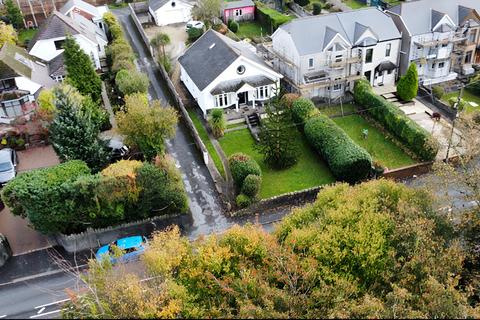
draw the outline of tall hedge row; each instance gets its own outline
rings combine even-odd
[[[290,21],[294,18],[293,17],[285,15],[281,13],[274,9],[272,9],[260,2],[256,2],[256,16],[259,21],[266,29],[272,33],[281,25]]]
[[[382,124],[387,130],[393,134],[423,161],[430,161],[434,160],[439,150],[439,146],[438,142],[431,134],[405,115],[401,110],[391,103],[374,93],[368,81],[364,80],[360,80],[355,83],[354,94],[355,101],[366,108],[368,113],[376,120]]]
[[[368,177],[372,167],[372,159],[369,153],[357,144],[339,127],[328,117],[324,115],[317,115],[306,121],[304,128],[304,132],[307,139],[310,144],[322,157],[328,164],[330,169],[337,179],[353,183],[359,181]]]

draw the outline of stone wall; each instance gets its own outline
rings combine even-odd
[[[112,242],[120,238],[133,235],[147,235],[156,230],[162,230],[172,225],[176,225],[183,227],[190,225],[192,221],[191,214],[178,214],[176,215],[170,215],[160,216],[144,220],[101,229],[87,229],[87,231],[78,234],[66,235],[60,234],[51,237],[52,242],[62,246],[66,251],[71,253],[84,250],[97,248],[101,246]]]

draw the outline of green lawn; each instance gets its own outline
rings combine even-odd
[[[469,103],[467,107],[466,107],[465,111],[467,112],[480,111],[480,97],[472,93],[472,92],[468,90],[464,90],[463,97],[463,99]],[[443,101],[448,104],[448,100],[452,97],[453,97],[457,98],[459,93],[457,90],[456,92],[452,92],[448,94],[445,94],[442,98]],[[473,107],[470,103],[475,103],[479,106]]]
[[[300,190],[334,182],[335,179],[326,165],[318,155],[313,152],[299,131],[297,137],[300,144],[299,158],[297,163],[293,166],[284,170],[274,170],[266,166],[260,153],[254,149],[254,141],[248,129],[244,129],[227,133],[224,137],[219,140],[222,147],[227,156],[229,156],[234,153],[241,152],[252,156],[259,164],[261,168],[263,176],[261,190],[259,195],[262,199],[294,191]]]
[[[367,7],[367,5],[363,3],[358,0],[343,0],[344,3],[348,6],[353,9],[358,9],[362,8]]]
[[[126,2],[121,2],[117,4],[115,3],[108,4],[108,8],[111,9],[115,9],[124,8],[128,6],[128,3]]]
[[[358,144],[367,150],[375,160],[379,162],[384,166],[390,169],[394,169],[414,164],[417,162],[406,154],[393,142],[385,137],[383,133],[381,132],[362,117],[358,115],[352,115],[344,117],[332,119],[338,125]],[[362,131],[368,128],[368,138],[364,139]]]
[[[346,113],[351,113],[356,111],[357,110],[355,105],[353,104],[343,104],[343,106],[339,105],[328,106],[326,107],[321,107],[319,108],[320,112],[328,116],[342,115],[342,106],[343,108],[344,115]]]
[[[213,145],[208,136],[208,134],[199,117],[197,113],[193,110],[188,110],[189,115],[197,130],[201,139],[205,145],[214,163],[221,175],[225,178],[225,171],[220,157],[217,153]]]
[[[22,46],[26,47],[27,44],[26,41],[30,41],[35,35],[37,33],[38,29],[23,29],[25,30],[20,30],[20,32],[18,34],[18,43],[21,47]]]
[[[239,28],[236,34],[239,38],[248,38],[252,39],[252,38],[264,36],[266,35],[266,30],[257,22],[253,21],[250,21],[246,22],[240,22],[239,24]]]

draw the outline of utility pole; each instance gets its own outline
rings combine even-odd
[[[450,134],[447,150],[446,154],[445,163],[448,163],[449,159],[449,155],[453,137],[455,124],[458,114],[458,106],[459,106],[463,96],[464,88],[465,85],[463,84],[462,83],[457,100],[453,107],[455,111]]]

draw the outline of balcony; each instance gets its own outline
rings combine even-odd
[[[416,45],[424,47],[435,47],[439,45],[453,43],[455,43],[463,41],[467,39],[466,36],[461,33],[456,33],[444,39],[421,39],[419,40],[414,42]]]
[[[351,56],[353,57],[343,58],[340,60],[333,60],[335,59],[329,60],[328,66],[332,68],[339,68],[349,66],[347,65],[361,62],[361,57],[359,56]]]

